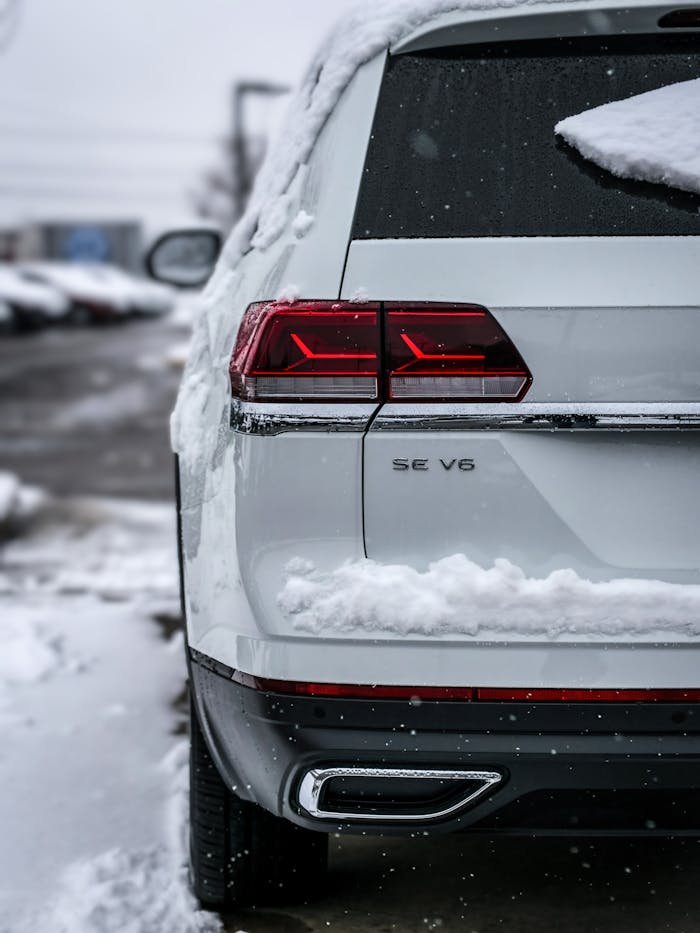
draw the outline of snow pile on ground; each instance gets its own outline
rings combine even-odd
[[[0,652],[0,692],[11,685],[36,683],[48,677],[55,671],[67,667],[62,638],[53,633],[48,626],[13,618],[10,612],[0,614],[0,644],[3,648]]]
[[[14,542],[7,552],[7,559],[12,562],[14,586],[26,594],[92,595],[103,600],[118,601],[134,600],[138,602],[160,600],[170,604],[178,589],[174,506],[117,500],[85,498],[64,503],[51,503],[36,519],[38,526],[32,534]],[[171,530],[173,535],[164,534],[164,528]]]
[[[191,904],[184,919],[182,909],[182,884],[174,872],[172,861],[163,849],[155,849],[132,853],[113,850],[93,860],[75,864],[65,875],[63,889],[52,914],[52,933],[134,933],[142,931],[161,931],[169,933],[215,933],[222,929],[220,921],[211,915],[197,912]]]
[[[168,323],[176,327],[191,328],[196,324],[201,311],[201,292],[198,290],[191,290],[187,289],[177,293],[175,306],[168,318]]]
[[[610,103],[568,118],[557,124],[555,131],[584,156],[617,176],[661,184],[700,193],[700,78],[663,87],[631,98]]]
[[[14,474],[4,471],[0,471],[0,540],[10,534],[16,526],[28,520],[41,506],[45,499],[45,495],[38,489],[34,487],[23,486]]]
[[[700,586],[636,579],[625,579],[596,583],[580,578],[572,569],[559,570],[542,579],[527,578],[521,569],[504,559],[497,560],[492,568],[485,570],[460,553],[431,564],[425,573],[404,565],[383,565],[370,560],[347,563],[332,572],[319,572],[310,563],[294,562],[277,601],[299,630],[317,634],[365,632],[428,636],[469,635],[484,639],[492,635],[540,636],[552,640],[562,635],[628,637],[643,633],[692,637],[700,634]]]
[[[161,764],[160,772],[170,780],[168,804],[171,838],[164,844],[137,850],[112,849],[94,858],[79,860],[68,867],[62,876],[60,890],[51,908],[51,930],[55,933],[177,933],[220,933],[222,925],[218,917],[211,913],[200,910],[188,887],[186,845],[186,817],[188,742],[177,743]]]
[[[170,346],[167,350],[164,356],[164,361],[169,368],[178,369],[184,368],[188,358],[190,350],[190,341],[181,341]]]
[[[87,499],[45,501],[21,536],[0,548],[0,729],[4,740],[0,760],[0,932],[111,933],[214,933],[222,928],[216,916],[198,910],[187,888],[186,847],[187,742],[175,736],[182,731],[182,709],[176,702],[186,678],[182,634],[177,631],[179,615],[174,511],[170,505]]]

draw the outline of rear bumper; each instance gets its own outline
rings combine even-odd
[[[587,835],[700,835],[700,706],[691,704],[558,704],[377,701],[298,697],[256,691],[233,682],[227,669],[196,653],[191,662],[191,680],[199,716],[212,753],[223,778],[236,793],[299,825],[321,831],[402,833],[467,831],[493,833]],[[299,802],[303,778],[315,768],[345,768],[442,769],[496,773],[502,778],[472,802],[445,817],[401,824],[379,820],[368,814],[352,818],[312,816]]]

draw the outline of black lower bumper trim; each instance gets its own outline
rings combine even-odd
[[[233,682],[213,665],[191,662],[191,678],[195,699],[211,753],[225,781],[240,796],[307,828],[347,832],[416,832],[416,824],[400,826],[371,818],[332,821],[311,816],[299,804],[299,786],[308,770],[321,767],[422,768],[465,769],[500,772],[504,779],[488,793],[454,816],[421,825],[420,831],[547,834],[700,835],[700,809],[695,800],[700,789],[700,707],[692,704],[649,705],[464,703],[300,697],[260,692]]]

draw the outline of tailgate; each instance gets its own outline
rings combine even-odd
[[[406,563],[422,571],[435,560],[460,552],[485,568],[505,557],[536,578],[567,567],[596,582],[631,576],[697,584],[700,579],[700,497],[696,494],[700,463],[700,312],[695,303],[700,242],[697,238],[645,238],[636,244],[628,238],[548,240],[370,241],[352,243],[345,286],[348,295],[361,283],[371,296],[388,300],[478,302],[488,307],[528,365],[534,381],[523,401],[514,403],[391,403],[383,405],[366,436],[364,448],[364,519],[367,556],[383,562]],[[653,256],[655,276],[647,275]]]

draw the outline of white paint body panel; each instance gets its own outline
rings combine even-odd
[[[700,236],[696,237],[594,237],[550,238],[546,237],[467,239],[360,240],[352,242],[342,295],[348,298],[362,288],[375,300],[396,300],[469,301],[491,308],[544,308],[669,307],[696,306],[700,287]]]

